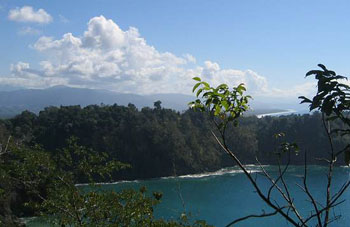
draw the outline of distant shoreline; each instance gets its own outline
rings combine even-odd
[[[256,114],[257,118],[261,118],[267,116],[274,116],[285,115],[295,113],[298,111],[292,109],[288,109],[288,110],[276,112],[267,113],[261,114],[257,114],[257,116]]]

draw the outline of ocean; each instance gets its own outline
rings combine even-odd
[[[208,224],[219,226],[225,226],[232,221],[241,217],[252,214],[259,214],[272,211],[264,203],[254,191],[254,189],[243,173],[236,167],[222,169],[218,172],[155,179],[138,181],[121,182],[117,182],[109,184],[103,184],[103,189],[119,191],[123,189],[130,188],[138,189],[142,186],[146,186],[149,194],[155,191],[163,193],[162,201],[155,209],[155,216],[160,218],[169,219],[178,219],[183,212],[190,213],[191,220],[206,220]],[[304,170],[302,166],[290,166],[285,178],[295,202],[296,207],[300,209],[300,213],[305,216],[309,214],[312,207],[305,194],[296,184],[302,184],[302,178]],[[326,174],[327,168],[320,166],[308,166],[308,185],[313,195],[319,202],[324,203],[326,198]],[[341,217],[330,225],[340,227],[350,226],[350,190],[347,190],[341,198],[347,200],[338,206],[333,210],[332,215],[341,215]],[[243,221],[234,226],[289,226],[281,216],[277,215],[272,217],[258,218],[254,218]],[[350,169],[347,167],[336,167],[334,173],[332,192],[341,187],[344,182],[349,179]],[[266,179],[262,177],[260,167],[251,165],[247,168],[257,177],[257,181],[265,192],[268,188],[268,183]],[[272,176],[276,176],[278,171],[276,166],[263,166]],[[273,193],[273,198],[278,202],[282,201],[278,193]],[[316,226],[314,222],[309,226]]]

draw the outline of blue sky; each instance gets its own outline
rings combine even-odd
[[[346,1],[282,1],[256,0],[234,1],[230,0],[202,1],[114,1],[110,0],[88,1],[27,1],[1,0],[0,5],[0,26],[2,33],[0,40],[1,57],[0,66],[0,85],[40,88],[61,84],[79,87],[100,88],[123,92],[140,93],[190,93],[192,82],[190,78],[198,74],[213,84],[223,82],[231,84],[246,83],[250,92],[256,96],[275,98],[279,97],[292,98],[302,94],[308,95],[314,88],[314,80],[303,78],[306,72],[321,63],[345,76],[350,74],[349,56],[350,52],[350,3]]]

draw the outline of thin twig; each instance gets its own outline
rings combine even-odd
[[[237,223],[244,220],[251,218],[258,218],[267,217],[275,215],[280,211],[276,210],[273,212],[269,213],[265,213],[258,215],[250,215],[237,219],[233,221],[227,225],[225,226],[228,227]],[[283,207],[281,208],[279,209],[281,210],[286,208],[288,207]]]
[[[326,121],[324,115],[324,113],[322,113],[322,120],[324,128],[326,132],[327,138],[328,138],[331,150],[331,160],[329,164],[329,167],[327,179],[327,184],[326,191],[327,189],[326,200],[326,205],[327,209],[325,211],[324,226],[327,226],[328,224],[329,218],[329,214],[330,208],[328,205],[330,204],[331,200],[331,193],[332,175],[335,158],[334,160],[334,153],[333,142],[330,133],[330,129],[329,120],[328,122],[328,126],[327,128]]]
[[[307,154],[305,150],[304,159],[304,176],[303,181],[304,187],[304,191],[310,199],[312,204],[313,204],[315,211],[317,215],[318,226],[319,225],[321,227],[322,225],[321,217],[321,213],[320,213],[316,202],[314,198],[308,188],[307,183]]]
[[[228,149],[226,145],[225,147],[217,137],[213,131],[211,132],[218,143],[228,155],[232,157],[237,164],[247,177],[250,182],[251,182],[257,193],[264,202],[276,211],[280,214],[288,221],[295,226],[299,226],[299,224],[295,221],[282,210],[280,209],[268,199],[267,198],[262,192],[259,187],[256,183],[252,177],[240,161],[233,153],[233,152]]]

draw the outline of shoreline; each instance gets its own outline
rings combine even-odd
[[[240,167],[236,166],[232,166],[234,167],[228,167],[222,168],[216,171],[199,173],[193,174],[188,174],[177,176],[169,176],[153,178],[146,179],[124,180],[117,181],[111,182],[103,182],[95,183],[95,185],[112,185],[126,183],[138,183],[146,181],[158,180],[179,179],[197,179],[209,177],[221,176],[229,174],[240,174],[244,172],[238,168]],[[250,173],[255,173],[262,172],[262,171],[259,165],[251,164],[247,164],[249,165],[245,165]],[[266,168],[270,168],[277,167],[277,165],[262,165],[262,167]],[[308,165],[311,166],[323,168],[327,168],[327,166],[323,165]],[[80,184],[74,184],[77,186],[89,186],[89,184],[87,183],[84,183]],[[339,168],[350,168],[350,167],[345,165],[341,165],[335,167]],[[302,165],[290,165],[291,169],[297,167],[304,166]]]
[[[259,118],[265,117],[268,116],[273,116],[286,115],[294,113],[298,112],[297,111],[292,109],[288,109],[285,111],[278,112],[274,112],[263,114],[257,114],[256,117]]]

